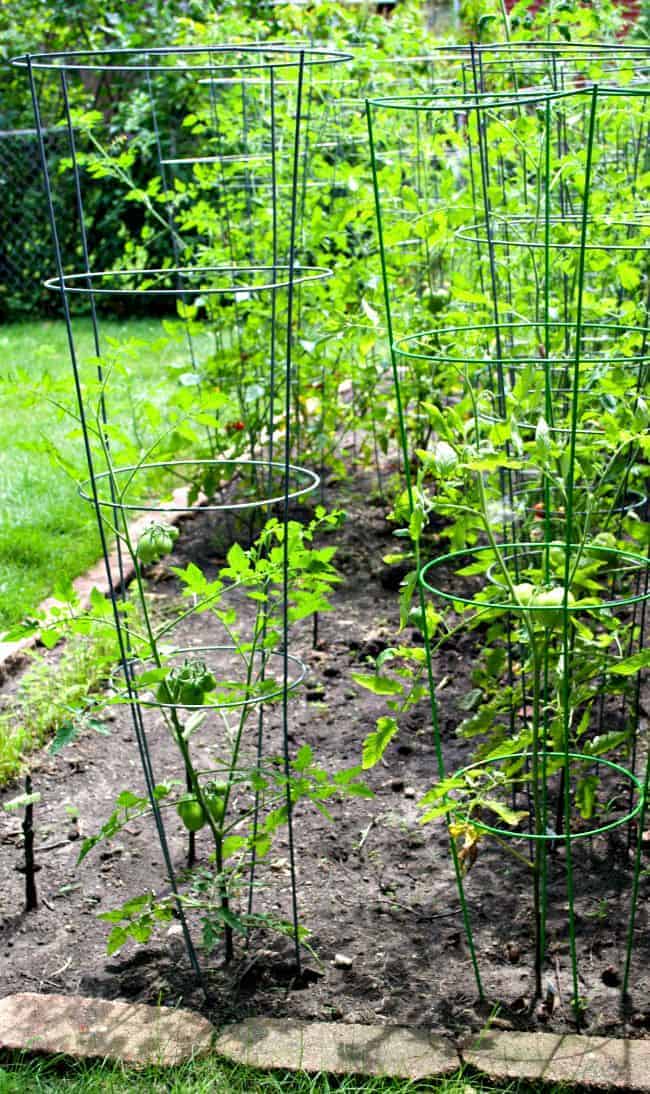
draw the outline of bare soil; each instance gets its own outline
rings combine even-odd
[[[4,881],[0,895],[0,991],[78,992],[104,998],[192,1005],[219,1022],[250,1014],[401,1024],[458,1032],[482,1028],[490,1017],[501,1028],[573,1030],[564,855],[561,846],[550,858],[549,959],[544,991],[555,1002],[551,1014],[534,999],[531,878],[528,867],[487,841],[466,880],[468,904],[487,1001],[480,1002],[465,937],[444,824],[419,825],[417,801],[438,777],[429,708],[425,701],[412,710],[381,764],[366,774],[375,798],[330,803],[333,823],[301,803],[295,817],[299,911],[318,961],[305,951],[306,976],[298,980],[290,944],[280,936],[260,933],[226,967],[220,950],[201,957],[212,1000],[207,1004],[189,969],[177,923],[139,949],[130,943],[112,958],[106,955],[107,925],[96,916],[147,890],[165,891],[164,870],[153,823],[142,819],[112,841],[100,844],[78,868],[79,837],[97,832],[122,789],[143,793],[143,780],[128,708],[111,708],[108,737],[89,732],[54,758],[45,751],[32,757],[33,784],[43,797],[35,812],[39,908],[25,914],[20,816],[0,811],[0,867]],[[291,747],[310,743],[320,764],[332,772],[360,762],[362,741],[386,708],[382,699],[355,685],[350,676],[387,646],[419,637],[408,630],[399,636],[398,569],[381,561],[396,546],[383,504],[368,504],[373,484],[359,478],[343,489],[347,521],[337,535],[337,564],[344,580],[334,593],[332,612],[320,616],[315,648],[311,620],[296,626],[290,649],[308,666],[308,680],[291,701]],[[620,988],[631,889],[631,857],[625,828],[577,843],[574,863],[582,996],[586,1001],[586,1032],[644,1036],[650,1027],[650,946],[647,878],[641,879],[631,997],[622,1016]],[[441,730],[448,771],[469,761],[471,744],[455,735],[481,634],[459,635],[435,660]],[[214,573],[224,555],[223,529],[212,514],[202,514],[184,525],[171,566],[194,561]],[[286,840],[274,846],[257,899],[261,912],[290,914]],[[155,777],[180,776],[178,755],[155,711],[147,719]],[[178,604],[179,588],[171,573],[159,571],[150,589],[161,614]],[[167,825],[174,864],[182,873],[188,839],[174,814]],[[214,642],[207,613],[191,621],[192,644]],[[278,746],[277,716],[271,717],[265,730],[269,750]],[[216,742],[206,734],[199,744],[208,763]],[[198,860],[207,860],[207,839],[198,834]],[[1,802],[17,794],[19,786],[4,789]],[[78,809],[78,825],[65,810],[70,803]]]

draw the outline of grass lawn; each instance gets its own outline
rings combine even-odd
[[[72,375],[64,321],[36,320],[2,327],[0,338],[0,632],[26,616],[61,581],[74,578],[95,562],[101,553],[93,508],[78,497],[76,484],[46,453],[29,446],[53,442],[85,479],[85,462],[81,436],[68,436],[75,423],[62,416],[46,397],[39,397],[38,388],[45,380],[66,383],[66,397],[73,406]],[[137,414],[138,392],[160,390],[161,383],[170,384],[165,366],[179,357],[178,344],[155,348],[149,345],[164,333],[158,320],[103,321],[101,325],[102,336],[123,341],[136,339],[129,361],[130,380],[110,392],[115,416],[133,421]],[[90,320],[75,320],[76,338],[82,360],[92,358],[94,352]]]
[[[21,1059],[17,1056],[10,1063],[0,1064],[0,1094],[44,1094],[51,1091],[65,1090],[73,1094],[198,1094],[332,1094],[336,1091],[340,1094],[559,1094],[567,1089],[554,1085],[533,1085],[523,1082],[514,1082],[504,1085],[492,1085],[479,1078],[460,1074],[451,1078],[410,1083],[396,1080],[349,1077],[337,1078],[325,1075],[311,1076],[304,1073],[262,1072],[230,1065],[212,1057],[176,1069],[164,1070],[147,1068],[137,1071],[106,1063],[89,1063],[71,1064],[55,1060]],[[573,1087],[572,1094],[580,1094],[580,1088]]]

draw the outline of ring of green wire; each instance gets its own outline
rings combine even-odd
[[[473,598],[449,592],[428,583],[427,576],[429,571],[447,564],[453,564],[462,558],[466,558],[487,552],[494,553],[491,544],[452,552],[430,561],[420,570],[418,579],[424,589],[448,602],[455,602],[472,606],[481,609],[490,608],[498,610],[525,613],[548,613],[548,607],[543,605],[524,605],[511,601],[505,602],[477,601]],[[603,601],[592,605],[581,603],[562,605],[558,603],[557,611],[566,610],[569,614],[584,611],[597,612],[640,603],[650,598],[650,589],[616,600]],[[546,550],[567,548],[567,543],[557,541],[542,543],[530,541],[498,544],[500,551],[514,549],[531,549],[540,554]],[[646,557],[614,548],[596,545],[599,554],[604,554],[634,563],[643,571],[650,565]],[[570,544],[569,548],[589,553],[589,544]]]
[[[458,812],[463,808],[459,803],[457,810],[454,806],[453,800],[449,800],[449,812],[463,822],[471,825],[478,830],[503,838],[512,839],[529,839],[543,841],[563,841],[596,836],[620,827],[638,815],[644,804],[644,794],[641,782],[631,771],[612,761],[582,753],[566,752],[544,752],[546,759],[553,758],[564,760],[575,760],[590,764],[597,764],[607,767],[630,781],[639,796],[634,808],[622,817],[600,827],[576,833],[551,833],[517,832],[488,824]],[[527,752],[519,752],[490,758],[484,761],[478,761],[459,770],[454,777],[460,777],[473,770],[504,760],[528,759],[532,755]]]

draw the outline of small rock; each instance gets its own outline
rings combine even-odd
[[[357,697],[357,692],[351,689],[347,689],[344,693],[344,698],[347,700],[355,700]]]
[[[166,932],[166,937],[174,937],[183,936],[183,928],[179,923],[175,923],[170,926]]]
[[[521,948],[516,942],[510,941],[506,943],[505,950],[505,955],[510,963],[515,964],[519,961],[521,954]]]
[[[289,865],[288,859],[284,858],[276,858],[271,861],[269,865],[271,869],[275,871],[279,871],[287,869]]]
[[[646,1028],[650,1027],[650,1015],[642,1012],[636,1012],[631,1016],[630,1021],[631,1025],[637,1028]]]
[[[353,959],[345,954],[337,953],[334,957],[333,961],[335,968],[346,969],[350,969],[353,965]]]
[[[404,787],[404,797],[411,799],[414,799],[416,796],[416,789],[410,786]]]

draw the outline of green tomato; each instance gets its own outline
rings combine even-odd
[[[535,588],[530,582],[524,582],[514,586],[513,589],[516,599],[521,605],[528,606],[535,594]]]
[[[204,697],[203,689],[198,683],[190,682],[180,683],[178,694],[179,703],[184,706],[197,706],[202,705]]]
[[[205,795],[207,807],[212,817],[217,825],[221,825],[225,814],[225,808],[226,804],[225,799],[229,789],[229,783],[221,781],[214,781],[207,786]]]
[[[217,794],[212,795],[206,794],[206,804],[212,818],[218,826],[222,823],[225,813],[225,802],[224,797]]]
[[[157,557],[155,549],[149,537],[143,537],[138,541],[136,552],[138,558],[141,563],[145,565],[149,565],[156,561]]]
[[[546,629],[560,629],[563,624],[563,609],[565,589],[559,586],[554,588],[540,591],[531,599],[530,606],[540,609],[534,613],[534,621],[539,621]],[[575,597],[569,592],[567,596],[567,606],[575,604]]]
[[[203,705],[205,693],[214,690],[216,686],[216,680],[212,672],[208,670],[204,661],[186,659],[181,667],[171,669],[166,677],[159,685],[157,691],[157,697],[160,702],[168,704],[176,704],[189,707]]]
[[[175,527],[162,523],[152,523],[147,527],[139,538],[136,550],[136,554],[141,563],[148,565],[158,561],[172,551],[179,534]]]
[[[539,624],[548,629],[560,629],[563,621],[564,588],[560,586],[549,589],[538,589],[529,582],[523,582],[514,586],[513,590],[517,599],[524,608],[535,608],[530,614],[533,624]],[[567,606],[575,605],[575,598],[570,591],[567,597]]]
[[[159,684],[156,691],[156,697],[159,702],[166,705],[170,705],[174,703],[175,699],[167,680],[162,680]]]
[[[451,299],[451,294],[447,285],[440,288],[432,290],[427,299],[427,305],[429,310],[434,314],[440,313],[449,303]]]
[[[206,816],[202,805],[194,796],[187,796],[179,801],[176,806],[178,815],[187,830],[191,832],[195,832],[201,829],[206,823]]]

